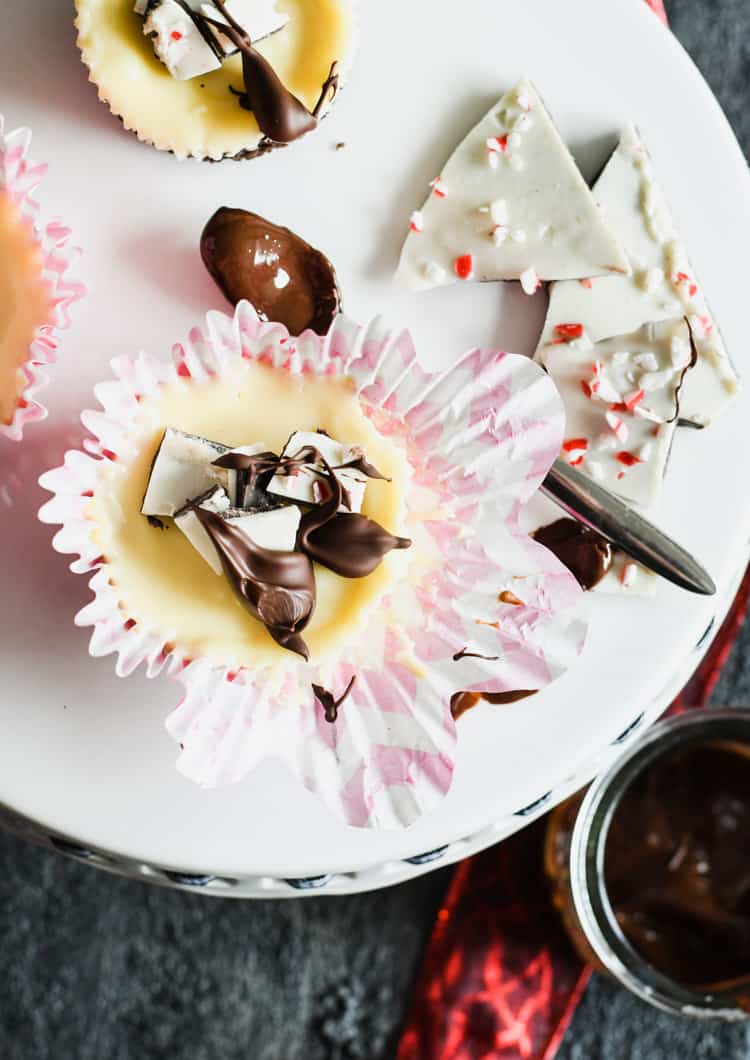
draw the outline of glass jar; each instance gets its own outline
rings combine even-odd
[[[617,920],[609,894],[605,872],[605,850],[615,812],[634,781],[660,759],[680,749],[714,747],[750,756],[750,709],[704,708],[656,724],[594,781],[590,788],[557,807],[549,819],[545,849],[545,866],[554,898],[570,937],[583,960],[613,978],[642,999],[659,1008],[682,1015],[735,1021],[750,1018],[750,966],[747,970],[747,982],[735,980],[730,987],[704,992],[668,977],[651,964],[627,940]]]

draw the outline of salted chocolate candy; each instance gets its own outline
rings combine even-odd
[[[250,302],[261,319],[283,323],[292,335],[297,336],[309,329],[324,336],[342,307],[336,274],[328,258],[289,229],[279,226],[252,212],[221,206],[207,222],[200,240],[201,257],[207,269],[228,300],[234,305],[244,299]]]

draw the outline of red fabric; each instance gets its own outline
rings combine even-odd
[[[668,24],[667,16],[663,0],[646,0],[646,2],[651,9],[658,15],[665,24]]]
[[[442,906],[425,955],[397,1055],[397,1060],[553,1060],[590,975],[573,949],[550,901],[543,868],[543,838],[547,820],[543,818],[500,844],[459,864]],[[704,705],[709,698],[747,611],[750,598],[750,569],[746,573],[734,603],[700,667],[670,708],[670,713]]]

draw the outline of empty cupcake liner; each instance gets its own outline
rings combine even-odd
[[[452,694],[461,690],[495,692],[542,689],[564,671],[581,651],[585,635],[579,584],[554,556],[519,529],[519,515],[552,464],[563,438],[564,414],[555,386],[535,363],[516,355],[473,349],[446,372],[431,374],[420,368],[410,333],[389,331],[378,319],[363,328],[342,315],[324,339],[309,332],[293,340],[282,325],[261,323],[248,303],[240,303],[233,317],[214,312],[174,350],[171,364],[144,355],[112,361],[116,379],[95,388],[103,409],[81,416],[91,435],[82,451],[67,453],[63,466],[42,476],[41,485],[55,495],[39,513],[43,521],[62,525],[53,542],[58,552],[78,555],[71,569],[90,574],[94,600],[77,615],[76,624],[92,626],[91,655],[117,654],[116,673],[126,675],[143,663],[149,676],[168,671],[183,686],[182,700],[165,721],[168,730],[181,747],[176,767],[186,776],[207,788],[237,782],[267,757],[279,760],[340,819],[354,826],[404,827],[437,804],[450,787],[456,751],[456,726],[449,707]],[[231,669],[187,654],[168,630],[144,629],[121,611],[87,513],[103,460],[127,460],[133,455],[132,418],[161,384],[180,378],[199,381],[229,371],[239,358],[255,358],[286,372],[348,378],[370,422],[405,451],[411,471],[406,530],[415,543],[406,574],[367,617],[367,634],[349,642],[338,660],[318,666],[293,659],[285,666]],[[317,682],[340,696],[353,676],[357,678],[334,723],[328,722],[311,686]]]
[[[40,324],[29,347],[28,358],[20,367],[25,380],[10,424],[0,424],[0,435],[19,442],[27,424],[44,419],[48,412],[38,399],[38,393],[48,381],[44,367],[55,362],[61,333],[70,326],[70,306],[85,293],[84,285],[71,278],[71,270],[80,252],[69,244],[70,232],[58,219],[45,223],[40,220],[40,207],[34,196],[39,185],[46,174],[47,166],[32,159],[29,154],[31,131],[24,127],[5,133],[4,118],[0,113],[0,192],[8,195],[18,210],[20,216],[27,222],[42,253],[43,279],[49,288],[51,309],[49,319]]]

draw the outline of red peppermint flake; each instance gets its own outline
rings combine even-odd
[[[192,377],[190,371],[187,365],[184,361],[180,361],[177,367],[177,374],[181,377],[188,378]]]
[[[582,286],[586,289],[591,290],[593,287],[593,279],[584,278],[579,281]]]
[[[629,410],[627,405],[623,402],[616,402],[609,405],[610,411],[617,412],[626,412]]]
[[[561,338],[567,341],[571,341],[582,337],[584,330],[583,324],[579,323],[564,323],[556,326],[555,331]]]
[[[628,411],[632,411],[642,402],[645,397],[645,393],[643,389],[636,390],[626,397],[623,404]]]
[[[466,280],[470,279],[473,273],[473,257],[470,253],[456,258],[454,262],[454,270],[456,275],[461,279]]]
[[[676,274],[676,281],[679,283],[683,283],[689,281],[689,275],[682,271],[678,271]]]
[[[569,460],[569,465],[574,467],[582,464],[584,460],[584,456],[580,455],[573,459]]]
[[[615,454],[615,459],[627,467],[632,467],[642,462],[638,456],[629,451],[621,451]]]
[[[692,299],[697,293],[698,289],[697,285],[693,283],[693,284],[690,285],[689,290],[689,294]]]
[[[562,447],[563,451],[570,452],[576,450],[586,450],[588,447],[588,440],[583,437],[578,438],[574,438],[564,441]]]
[[[584,378],[580,382],[581,389],[587,398],[592,398],[593,394],[591,385]]]
[[[178,41],[182,39],[183,35],[180,31],[174,30],[170,34],[170,38],[174,41]]]
[[[507,133],[495,138],[501,150],[504,152],[507,150],[508,144],[508,135]]]

